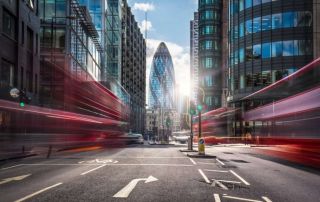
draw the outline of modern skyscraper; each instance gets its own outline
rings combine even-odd
[[[221,16],[222,2],[219,0],[199,0],[198,10],[199,16],[199,57],[199,82],[198,97],[198,101],[204,102],[205,106],[205,110],[207,111],[221,107],[222,85],[222,79],[221,56],[222,56],[221,45],[222,38],[221,33]]]
[[[132,12],[126,1],[123,1],[122,8],[122,36],[121,43],[122,41],[121,52],[122,57],[121,66],[121,84],[124,88],[130,95],[130,107],[131,111],[130,124],[132,132],[144,133],[145,125],[145,121],[146,89],[146,43],[138,25]]]
[[[151,68],[149,80],[149,108],[175,109],[175,74],[172,59],[166,44],[163,41],[158,47],[153,58],[152,66]]]
[[[190,99],[193,103],[197,104],[198,98],[198,94],[199,74],[199,62],[198,58],[199,50],[199,19],[198,12],[194,12],[194,19],[190,21],[190,63],[191,91],[191,95],[190,93],[191,99]]]
[[[122,21],[121,17],[122,17],[121,11],[122,13],[122,0],[108,0],[107,3],[106,7],[107,11],[106,10],[107,15],[106,26],[106,31],[107,33],[105,37],[105,43],[107,48],[106,51],[105,61],[105,65],[107,69],[108,75],[107,77],[117,80],[120,84],[121,80],[121,37]]]
[[[319,40],[320,36],[319,29],[320,24],[319,19],[319,0],[307,1],[289,0],[229,0],[229,7],[229,77],[229,95],[228,99],[229,105],[237,108],[241,107],[243,112],[277,99],[276,97],[290,96],[289,90],[284,92],[279,92],[278,96],[273,95],[266,99],[243,100],[243,98],[264,88],[293,73],[313,60],[319,57]],[[233,131],[238,135],[244,134],[246,129],[251,123],[243,123],[241,111],[234,118]]]
[[[94,25],[87,7],[80,4],[78,0],[39,0],[39,6],[41,25],[40,33],[41,45],[41,79],[40,83],[41,87],[41,104],[48,107],[66,108],[66,101],[70,96],[72,89],[68,88],[68,84],[71,79],[79,81],[101,81],[101,56],[103,49],[99,39],[99,34]]]

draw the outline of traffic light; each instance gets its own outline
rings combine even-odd
[[[203,106],[200,104],[197,105],[197,109],[200,113],[203,109]]]
[[[196,113],[196,108],[194,103],[192,102],[190,102],[190,113],[189,111],[190,115],[195,115]]]
[[[25,104],[29,104],[31,100],[31,98],[26,95],[25,91],[21,90],[20,89],[19,95],[19,99],[20,107],[25,107]]]

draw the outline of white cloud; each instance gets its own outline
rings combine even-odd
[[[146,30],[149,31],[151,30],[153,26],[152,25],[151,21],[149,21],[143,20],[140,24],[139,22],[139,26],[142,33],[145,33]]]
[[[147,3],[134,3],[133,10],[138,10],[146,12],[148,11],[152,11],[156,8],[155,7],[153,4]]]
[[[190,59],[189,48],[187,47],[183,47],[177,44],[170,42],[166,42],[164,41],[166,44],[168,48],[173,60],[175,73],[176,83],[179,85],[180,89],[182,95],[189,95],[190,87]],[[149,89],[148,83],[149,85],[149,79],[150,69],[151,67],[154,54],[159,45],[162,41],[153,39],[148,39],[147,42],[147,93]]]

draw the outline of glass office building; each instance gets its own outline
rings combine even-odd
[[[314,56],[313,45],[313,1],[287,0],[229,0],[229,91],[230,95],[228,99],[230,102],[235,103],[245,96],[271,84],[291,74],[309,62],[313,60]]]
[[[199,39],[198,50],[198,60],[199,64],[198,67],[199,71],[198,80],[199,81],[198,86],[199,86],[197,95],[199,103],[203,103],[205,106],[204,110],[208,111],[219,108],[221,107],[222,87],[222,70],[221,66],[222,56],[221,44],[222,38],[221,30],[222,24],[221,16],[222,4],[221,0],[199,0],[198,15],[199,15],[198,24]]]
[[[166,44],[162,42],[158,47],[153,59],[152,65],[149,78],[149,107],[152,108],[175,109],[175,76],[173,64],[172,59]]]

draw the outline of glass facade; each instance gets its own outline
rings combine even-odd
[[[162,42],[159,46],[153,58],[153,60],[149,78],[149,108],[156,108],[175,109],[175,76],[172,59],[168,49],[166,45]]]
[[[244,96],[273,83],[287,76],[311,61],[313,57],[313,51],[312,28],[313,22],[312,3],[296,1],[289,2],[284,0],[229,0],[229,80],[230,92],[233,100],[241,99]]]
[[[199,35],[199,81],[198,85],[200,89],[198,89],[199,96],[198,97],[198,102],[201,103],[205,97],[202,96],[206,96],[204,105],[206,105],[205,109],[209,111],[220,107],[220,102],[214,102],[215,96],[221,99],[222,93],[221,76],[221,54],[222,56],[221,43],[222,39],[221,32],[222,23],[221,20],[222,0],[199,0]]]

